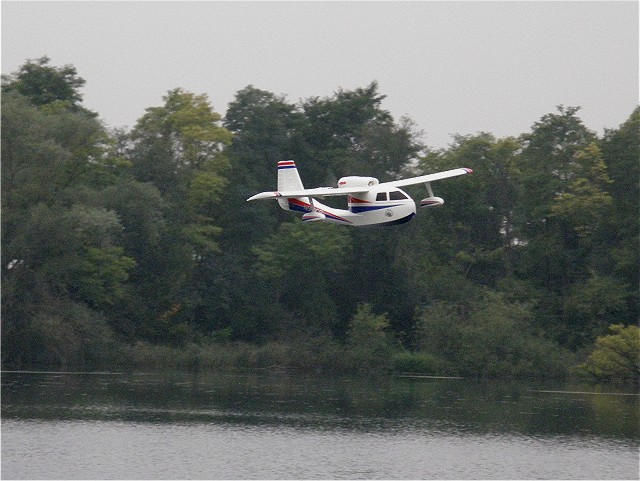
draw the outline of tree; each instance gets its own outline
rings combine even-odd
[[[610,334],[599,337],[595,343],[595,347],[581,368],[595,380],[604,382],[617,381],[640,384],[640,327],[634,325],[626,326],[616,324],[609,327]]]
[[[547,114],[534,124],[531,133],[521,136],[524,144],[520,165],[522,173],[523,194],[520,200],[528,235],[533,237],[540,230],[545,230],[544,225],[548,219],[550,206],[557,195],[565,192],[576,175],[576,169],[579,159],[574,155],[595,140],[595,134],[587,129],[576,115],[580,107],[566,107],[559,105],[557,114]]]
[[[277,232],[252,249],[257,258],[256,271],[259,277],[270,284],[271,294],[289,310],[295,313],[301,326],[306,323],[311,330],[326,332],[335,329],[338,315],[335,299],[340,290],[349,288],[345,274],[345,260],[351,248],[349,236],[342,226],[328,225],[320,225],[316,228],[304,224],[299,220],[281,224]]]
[[[423,148],[420,137],[422,133],[415,131],[415,124],[407,117],[400,119],[400,123],[375,121],[365,123],[358,133],[358,138],[354,140],[347,151],[348,161],[346,168],[342,172],[374,176],[382,178],[398,178],[401,173],[412,161],[416,159]]]
[[[387,331],[389,327],[389,319],[385,314],[375,315],[370,304],[360,304],[349,323],[348,334],[348,354],[352,357],[352,366],[358,366],[358,370],[365,371],[385,369],[389,368],[390,361],[394,346],[393,340]]]
[[[277,162],[295,157],[301,123],[304,119],[295,105],[287,103],[285,98],[249,85],[236,93],[234,101],[229,104],[224,124],[234,135],[228,154],[232,168],[229,173],[229,184],[226,194],[230,203],[237,206],[233,211],[221,212],[221,220],[227,225],[222,239],[225,244],[225,248],[245,252],[251,244],[259,243],[268,235],[273,233],[282,217],[278,215],[279,206],[269,203],[245,203],[246,199],[257,192],[274,189]]]
[[[131,132],[107,132],[94,114],[81,107],[83,81],[72,66],[52,67],[44,56],[2,80],[2,366],[27,367],[95,368],[118,362],[119,345],[140,341],[180,346],[229,340],[257,343],[275,341],[295,353],[311,348],[316,354],[293,364],[306,367],[317,358],[344,369],[387,369],[393,363],[434,373],[486,377],[562,376],[573,351],[593,351],[584,368],[598,379],[637,378],[637,331],[623,326],[638,318],[638,170],[640,109],[635,109],[628,121],[599,139],[583,125],[573,106],[542,117],[525,136],[499,139],[488,133],[455,137],[450,148],[426,152],[409,118],[396,122],[384,108],[377,83],[295,103],[250,85],[238,92],[223,121],[206,98],[177,88],[168,92],[160,106],[148,108]],[[385,180],[465,166],[475,174],[433,185],[446,202],[443,209],[425,209],[413,222],[393,229],[352,229],[326,224],[304,224],[272,203],[245,203],[249,194],[274,188],[277,160],[296,159],[308,186],[335,184],[338,176],[363,174]],[[424,187],[408,188],[414,199],[425,195]],[[609,325],[613,334],[602,337]]]
[[[548,226],[551,207],[557,196],[566,192],[580,170],[580,157],[575,155],[595,140],[595,135],[587,129],[576,115],[580,108],[559,106],[557,114],[547,114],[535,123],[530,134],[524,134],[521,138],[524,145],[519,165],[522,176],[522,194],[520,200],[521,222],[523,226],[523,231],[529,239],[548,230]]]
[[[14,92],[2,95],[2,175],[3,237],[11,229],[12,217],[19,214],[35,202],[46,201],[53,201],[52,183],[47,182],[51,177],[57,161],[61,163],[64,161],[64,153],[60,147],[47,140],[46,117],[23,96]]]
[[[274,167],[278,161],[289,159],[293,154],[293,140],[302,118],[295,105],[287,103],[285,98],[249,85],[236,93],[234,101],[230,103],[226,114],[224,124],[235,136],[229,150],[229,154],[234,164],[234,174],[238,180],[252,188],[256,189],[273,174]]]
[[[525,279],[535,287],[545,291],[536,310],[535,323],[546,332],[550,333],[563,344],[569,342],[569,334],[573,328],[565,310],[563,297],[573,283],[585,279],[589,274],[589,257],[591,246],[581,240],[579,233],[593,227],[594,218],[585,221],[578,205],[580,200],[586,201],[586,193],[596,193],[606,198],[603,187],[607,182],[598,152],[590,146],[595,139],[595,134],[588,130],[577,116],[579,108],[559,106],[557,113],[547,114],[534,124],[531,133],[520,137],[524,147],[517,163],[521,185],[514,217],[516,228],[520,236],[519,257],[515,272],[519,278]]]
[[[67,109],[39,109],[33,106],[21,95],[12,92],[2,96],[3,111],[2,115],[3,131],[2,139],[3,157],[3,174],[2,178],[3,198],[5,205],[19,210],[39,202],[54,203],[59,201],[68,191],[85,182],[86,177],[102,167],[107,151],[108,136],[103,127],[97,119],[82,112],[74,112]]]
[[[112,333],[102,312],[108,311],[126,297],[129,274],[135,263],[119,244],[122,227],[116,214],[101,204],[97,188],[111,163],[110,138],[95,115],[80,106],[81,96],[77,90],[84,84],[72,66],[57,68],[48,65],[48,57],[29,62],[16,74],[3,78],[2,113],[3,174],[2,179],[2,246],[6,261],[2,264],[3,349],[3,359],[18,366],[22,363],[39,365],[46,359],[57,366],[80,365],[92,359],[91,350],[80,346],[96,345],[95,354],[102,358],[112,349]]]
[[[100,311],[107,310],[125,296],[129,273],[136,263],[125,255],[117,240],[121,227],[114,213],[103,208],[94,208],[77,204],[70,208],[37,204],[23,217],[10,242],[3,243],[3,251],[13,260],[3,265],[3,345],[19,346],[19,353],[9,350],[13,362],[33,358],[42,346],[30,338],[33,329],[49,326],[46,313],[52,312],[47,306],[57,306],[55,316],[60,329],[68,329],[68,336],[57,337],[47,330],[46,349],[55,351],[56,365],[66,365],[67,355],[79,360],[73,352],[74,347],[82,343],[81,333],[71,323],[82,322],[82,331],[89,330],[93,320],[100,319],[101,330],[105,332],[109,330]],[[80,317],[68,316],[67,309],[81,313]],[[57,346],[56,339],[63,343]]]
[[[589,278],[583,281],[575,282],[564,296],[563,310],[567,323],[562,334],[566,344],[572,348],[592,344],[596,337],[605,333],[609,325],[630,319],[627,302],[629,287],[610,275],[601,275],[593,271]]]
[[[306,122],[302,131],[305,149],[301,154],[300,163],[306,167],[306,181],[314,185],[325,185],[331,179],[346,175],[370,175],[385,179],[396,176],[408,162],[413,160],[422,147],[410,121],[406,120],[399,125],[395,125],[391,114],[380,106],[385,97],[379,94],[377,81],[364,88],[359,88],[352,91],[339,90],[334,96],[322,99],[315,97],[306,100],[302,106]]]
[[[196,95],[175,88],[164,97],[165,105],[147,109],[147,113],[138,121],[131,135],[134,144],[130,153],[136,178],[141,181],[153,183],[160,191],[166,203],[170,220],[180,234],[191,246],[197,256],[205,256],[217,252],[218,246],[214,239],[220,230],[213,224],[213,215],[227,181],[224,175],[228,167],[228,161],[223,149],[231,142],[231,133],[220,125],[221,116],[213,111],[205,95]]]
[[[5,334],[3,325],[3,364],[18,368],[29,368],[74,370],[81,369],[87,370],[102,369],[106,366],[117,366],[123,362],[117,357],[121,353],[117,342],[103,315],[81,304],[58,298],[49,300],[38,306],[20,333]]]
[[[224,184],[224,173],[229,165],[222,149],[231,142],[231,133],[220,125],[221,116],[213,111],[206,94],[196,95],[178,88],[170,91],[163,97],[164,105],[159,107],[149,107],[145,115],[139,119],[131,134],[134,145],[131,153],[134,164],[134,172],[139,180],[153,182],[164,195],[185,195],[196,178],[203,175],[218,179],[210,187],[213,191],[212,195],[219,194]]]
[[[594,231],[602,221],[613,201],[607,190],[611,182],[606,171],[606,166],[602,158],[601,149],[593,143],[575,152],[575,166],[572,179],[563,192],[557,194],[551,205],[550,211],[551,217],[554,217],[571,226],[578,237],[584,239],[591,237]]]
[[[640,137],[638,133],[640,129],[640,107],[636,107],[628,119],[618,129],[606,131],[604,137],[600,143],[603,159],[606,165],[608,174],[612,181],[608,189],[615,201],[616,205],[615,215],[624,218],[635,219],[637,215],[637,207],[640,195],[640,165],[637,160],[640,156]],[[631,222],[627,224],[627,228],[637,230],[637,223]]]
[[[353,247],[345,261],[344,270],[347,274],[346,282],[348,287],[338,292],[336,297],[344,326],[336,333],[341,337],[346,335],[347,320],[354,314],[358,305],[366,304],[378,312],[386,312],[390,323],[390,328],[402,342],[408,341],[413,326],[417,297],[412,295],[410,276],[407,271],[409,267],[413,268],[419,260],[415,250],[409,247],[405,260],[406,264],[399,260],[399,245],[411,242],[407,239],[413,239],[412,222],[407,224],[393,228],[351,229],[347,230]]]
[[[355,314],[349,324],[348,338],[351,345],[375,349],[380,346],[385,345],[387,341],[386,332],[389,327],[389,321],[386,315],[375,315],[372,311],[370,304],[360,304]]]
[[[430,152],[421,159],[418,173],[429,173],[463,166],[473,168],[473,174],[452,182],[443,181],[433,185],[437,195],[446,199],[442,209],[426,209],[413,221],[406,239],[400,239],[401,259],[414,286],[416,299],[420,302],[430,302],[436,300],[451,300],[467,293],[470,280],[493,286],[507,269],[508,257],[503,253],[505,241],[500,231],[509,215],[509,189],[512,182],[506,173],[501,172],[502,178],[498,177],[497,173],[500,162],[507,162],[511,155],[503,144],[499,145],[490,133],[476,136],[459,136],[448,151]],[[426,194],[424,188],[416,186],[416,198]],[[502,193],[496,185],[504,184]],[[454,285],[458,288],[450,289],[447,285]],[[409,257],[405,260],[405,251]]]
[[[640,264],[640,225],[638,221],[638,205],[640,205],[640,141],[640,107],[636,107],[627,121],[616,130],[607,131],[600,144],[603,158],[611,181],[607,189],[612,199],[611,208],[606,212],[604,222],[595,241],[600,247],[597,251],[598,266],[601,272],[612,273],[627,285],[627,302],[632,318],[637,319],[640,313],[639,301],[635,287],[640,285],[640,272],[638,268]]]
[[[66,106],[75,112],[82,111],[93,116],[97,115],[81,107],[82,96],[79,90],[85,85],[85,80],[77,75],[76,68],[72,65],[66,65],[62,67],[49,66],[50,57],[44,56],[37,59],[29,60],[16,72],[2,77],[2,93],[16,92],[28,98],[30,102],[39,107],[54,104]]]
[[[162,226],[154,221],[146,226],[162,230],[161,239],[144,253],[137,276],[141,281],[137,287],[141,293],[154,293],[155,302],[147,304],[145,338],[155,341],[180,343],[186,341],[192,329],[197,302],[214,302],[194,293],[194,286],[198,284],[193,276],[196,269],[213,261],[219,253],[217,238],[221,230],[216,220],[219,203],[227,183],[228,160],[225,151],[232,138],[231,133],[221,125],[221,116],[213,110],[206,95],[196,95],[178,88],[167,92],[162,106],[148,108],[146,113],[137,123],[130,135],[131,145],[126,151],[133,165],[132,170],[137,181],[152,184],[160,194]],[[159,215],[144,208],[148,221]],[[147,189],[146,195],[156,196]]]
[[[418,327],[419,348],[437,359],[441,359],[448,373],[469,376],[489,378],[512,377],[540,377],[549,376],[556,377],[565,374],[567,367],[567,357],[563,350],[554,343],[534,334],[529,327],[532,314],[531,304],[507,301],[503,294],[485,289],[473,298],[468,299],[462,303],[437,302],[429,306],[423,311]]]
[[[125,256],[122,248],[117,245],[117,238],[122,228],[115,213],[102,208],[94,208],[77,204],[70,208],[49,207],[43,204],[38,204],[32,208],[16,230],[15,237],[4,246],[15,265],[12,269],[26,270],[31,277],[33,285],[32,289],[41,290],[39,296],[69,297],[96,308],[112,304],[123,292],[122,284],[128,279],[128,271],[135,265],[132,259]]]

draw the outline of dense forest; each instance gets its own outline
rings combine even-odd
[[[83,106],[81,90],[85,82],[71,64],[56,68],[46,57],[28,61],[17,71],[2,78],[2,369],[89,369],[158,367],[295,369],[313,372],[410,372],[490,378],[559,377],[578,372],[602,380],[638,380],[640,341],[638,322],[640,108],[631,105],[629,120],[600,137],[582,124],[578,107],[559,106],[518,137],[496,138],[490,133],[454,136],[447,149],[431,150],[409,118],[397,120],[384,108],[377,83],[291,103],[286,98],[250,85],[238,91],[224,116],[214,111],[207,96],[177,88],[166,93],[160,106],[148,107],[131,130],[108,130],[97,114]],[[245,202],[253,193],[275,189],[277,161],[295,159],[306,186],[334,185],[341,175],[373,175],[383,181],[458,167],[472,168],[474,174],[433,184],[437,195],[446,199],[444,207],[421,210],[411,223],[387,228],[351,228],[321,223],[305,224],[273,202]],[[422,185],[406,189],[416,198],[425,197]]]

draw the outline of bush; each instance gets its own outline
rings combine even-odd
[[[81,304],[68,301],[53,300],[41,307],[29,324],[29,335],[31,336],[30,351],[23,354],[26,365],[37,367],[64,369],[83,369],[92,370],[112,366],[120,356],[120,352],[111,330],[107,324],[104,316]]]
[[[566,376],[569,354],[554,342],[535,335],[529,330],[532,314],[531,307],[524,303],[510,302],[498,293],[487,291],[480,298],[471,300],[466,304],[435,303],[425,310],[418,324],[418,343],[421,350],[443,360],[442,370],[448,374],[487,378],[523,378],[527,377],[560,378]]]
[[[612,334],[596,338],[594,349],[580,369],[597,381],[635,383],[640,385],[640,327],[634,325],[626,327],[619,324],[608,327]]]
[[[387,331],[390,323],[386,314],[378,315],[374,314],[369,304],[363,304],[358,306],[356,313],[349,323],[349,329],[348,346],[344,353],[346,361],[353,370],[366,371],[373,371],[388,370],[391,366],[391,357],[395,351],[393,339]]]
[[[433,375],[442,374],[443,364],[442,360],[431,354],[424,352],[420,352],[414,353],[406,351],[403,351],[396,354],[392,357],[392,366],[394,371],[400,373],[409,373]]]

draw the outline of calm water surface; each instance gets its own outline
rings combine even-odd
[[[112,374],[2,373],[2,479],[460,479],[639,479],[639,397],[632,392],[599,392],[594,388],[506,383],[485,383],[463,380],[389,378],[363,379],[272,375],[157,374]]]

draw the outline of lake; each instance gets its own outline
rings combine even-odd
[[[256,374],[132,373],[2,373],[2,479],[503,479],[639,479],[640,399],[633,390],[577,386],[419,378],[336,378],[267,373]]]

